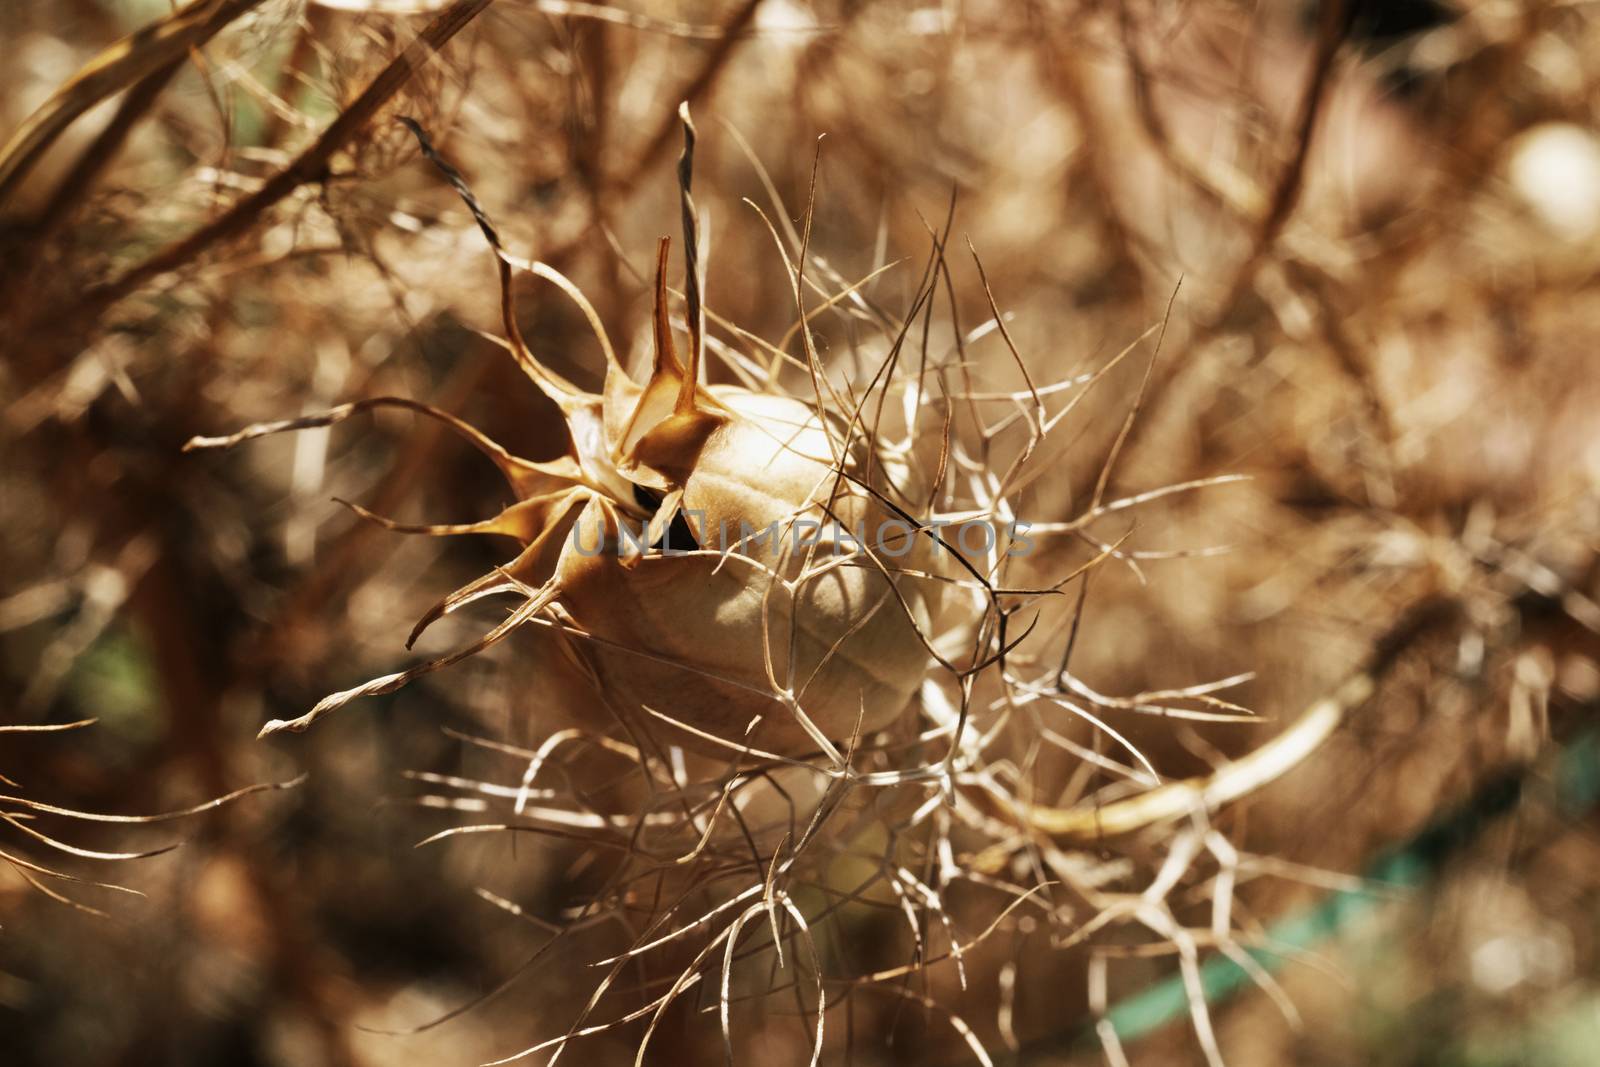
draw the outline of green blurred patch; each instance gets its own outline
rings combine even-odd
[[[1464,1035],[1457,1051],[1447,1059],[1464,1067],[1591,1067],[1600,1059],[1600,991],[1586,990],[1577,999],[1553,1006],[1521,1031]]]
[[[109,749],[155,743],[162,734],[160,680],[147,641],[130,626],[110,626],[78,659],[64,682],[64,694],[82,717],[98,719],[97,739],[106,742]]]

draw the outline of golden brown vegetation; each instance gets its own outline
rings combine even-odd
[[[1600,147],[1594,13],[1568,3],[1409,5],[738,3],[605,6],[544,0],[78,2],[0,5],[10,69],[0,111],[1,658],[10,731],[101,721],[60,738],[1,731],[1,860],[0,1029],[24,1062],[346,1064],[563,1059],[770,1062],[1586,1062],[1597,999],[1594,710],[1600,697],[1600,303]],[[951,550],[921,533],[914,556],[679,558],[594,563],[555,553],[580,515],[673,529],[679,504],[718,517],[1026,520],[1031,550]],[[74,813],[172,810],[308,771],[303,785],[195,817],[186,848],[144,860],[142,830],[50,825]],[[60,907],[31,855],[58,842],[149,898],[74,886],[107,920]],[[505,535],[426,539],[385,527]],[[685,101],[699,130],[683,162]]]

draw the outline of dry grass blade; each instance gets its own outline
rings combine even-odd
[[[0,733],[41,733],[62,732],[84,728],[92,725],[98,720],[92,719],[84,719],[73,722],[58,724],[0,724]]]
[[[36,812],[63,816],[89,822],[136,824],[159,822],[185,818],[222,807],[246,796],[295,788],[304,783],[307,776],[303,774],[294,779],[277,783],[267,783],[243,787],[223,796],[186,808],[150,815],[114,815],[76,810],[50,805],[18,796],[0,796],[0,804],[12,804]]]

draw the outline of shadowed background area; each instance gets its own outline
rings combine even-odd
[[[793,0],[610,5],[530,0],[65,0],[0,6],[0,652],[0,725],[87,727],[1,734],[0,961],[0,1048],[18,1066],[480,1064],[566,1032],[585,1006],[593,962],[625,950],[630,931],[602,929],[576,953],[537,953],[607,882],[609,857],[578,835],[472,835],[412,847],[436,831],[489,817],[433,801],[443,779],[516,784],[524,764],[471,738],[531,749],[565,726],[604,729],[606,713],[532,632],[393,694],[356,703],[309,732],[256,740],[261,725],[406,662],[405,633],[439,596],[503,562],[503,545],[404,536],[361,521],[333,497],[406,522],[472,522],[508,502],[492,464],[432,421],[388,411],[219,453],[181,451],[187,440],[382,394],[424,399],[535,460],[560,448],[559,417],[502,349],[496,264],[471,216],[398,119],[412,117],[471,187],[513,255],[545,261],[574,279],[637,372],[648,349],[655,240],[679,232],[679,101],[692,107],[713,349],[803,358],[785,232],[810,214],[807,299],[818,358],[838,380],[866,381],[884,353],[876,326],[918,310],[911,343],[964,375],[968,393],[1017,394],[1112,365],[1051,437],[1046,471],[1013,502],[1026,521],[1063,524],[1097,501],[1201,482],[1040,539],[1024,573],[1053,582],[1117,545],[1085,589],[1019,614],[1019,663],[1061,659],[1101,694],[1157,693],[1250,673],[1225,695],[1267,721],[1206,723],[1102,709],[1106,721],[1169,777],[1201,774],[1250,750],[1339,683],[1416,605],[1447,598],[1456,614],[1400,656],[1373,701],[1294,772],[1214,820],[1253,859],[1237,871],[1231,924],[1275,949],[1270,980],[1207,971],[1212,1009],[1198,1029],[1169,945],[1140,928],[1081,933],[1090,914],[998,907],[973,886],[953,893],[922,960],[898,898],[880,889],[828,932],[829,970],[903,977],[831,991],[825,1063],[1096,1063],[1095,1007],[1110,1002],[1131,1063],[1579,1065],[1600,1041],[1600,857],[1595,740],[1600,661],[1600,20],[1572,3],[809,3]],[[738,1061],[805,1062],[811,1003],[766,965],[740,979]],[[588,323],[549,283],[523,273],[514,284],[521,331],[544,364],[592,389],[605,369]],[[665,1013],[647,1058],[666,1064],[723,1058],[715,990]],[[1005,751],[1041,802],[1090,785],[1069,753],[1014,727]],[[120,816],[172,811],[305,772],[304,782],[161,825],[82,823],[16,799]],[[1205,934],[1219,893],[1215,873],[1177,886],[1170,902],[1184,925]],[[642,1024],[588,1036],[565,1055],[631,1063]],[[1103,868],[1160,869],[1167,838],[1086,854]],[[483,632],[448,619],[418,649],[437,655]],[[979,484],[1017,456],[1017,440],[997,435],[987,469],[951,473]],[[141,897],[43,875],[28,864],[140,890]],[[85,851],[164,854],[116,861],[63,852],[30,830]],[[620,997],[662,992],[642,969],[621,978]],[[976,440],[977,412],[954,404],[953,434]],[[855,878],[843,856],[812,906]],[[574,780],[606,773],[576,756],[559,764]],[[1097,746],[1095,729],[1063,722],[1070,742]],[[957,965],[943,948],[987,934]]]

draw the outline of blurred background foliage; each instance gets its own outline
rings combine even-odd
[[[580,283],[617,339],[645,336],[654,238],[677,230],[677,102],[689,100],[702,130],[695,195],[709,222],[708,303],[729,322],[775,343],[795,322],[789,278],[752,202],[799,219],[821,137],[811,252],[820,272],[850,281],[904,258],[862,291],[900,313],[949,212],[951,281],[928,326],[938,348],[990,316],[968,238],[1031,375],[1050,382],[1096,367],[1173,312],[1113,485],[1122,493],[1236,473],[1250,481],[1162,499],[1126,527],[1146,561],[1096,572],[1073,662],[1102,692],[1135,692],[1255,671],[1236,699],[1280,722],[1340,679],[1411,602],[1441,592],[1468,604],[1468,623],[1396,673],[1373,708],[1295,774],[1218,820],[1230,836],[1303,878],[1262,878],[1240,895],[1252,924],[1302,912],[1509,774],[1526,785],[1425,874],[1332,927],[1278,973],[1301,1024],[1252,987],[1215,1009],[1218,1042],[1230,1064],[1588,1064],[1600,1033],[1600,842],[1594,810],[1542,796],[1554,759],[1592,724],[1600,687],[1600,287],[1600,22],[1592,5],[1561,0],[1258,5],[1220,0],[1048,3],[780,0],[612,5],[496,0],[305,172],[293,168],[443,7],[425,0],[234,0],[220,30],[84,113],[0,199],[0,715],[21,726],[99,720],[72,734],[0,734],[0,771],[40,800],[95,812],[151,813],[309,771],[307,782],[169,827],[88,827],[73,842],[125,852],[184,838],[178,851],[105,869],[69,856],[71,870],[141,889],[143,900],[84,889],[105,920],[60,905],[0,869],[0,1042],[6,1063],[346,1065],[484,1062],[566,1029],[586,993],[569,964],[519,969],[544,933],[473,894],[481,886],[547,921],[593,888],[582,844],[539,838],[412,845],[453,818],[414,806],[409,771],[491,778],[505,769],[460,733],[526,746],[598,711],[542,681],[533,638],[343,713],[307,735],[254,740],[265,719],[297,714],[326,692],[391,669],[406,628],[438,595],[498,561],[486,546],[401,537],[358,522],[333,496],[409,521],[466,521],[493,513],[503,492],[482,458],[421,419],[384,415],[218,454],[183,455],[185,440],[381,393],[414,396],[459,414],[523,456],[551,453],[553,415],[498,348],[494,266],[471,219],[394,118],[415,116],[470,183],[516,253],[551,262]],[[1095,1062],[1084,957],[1019,916],[970,958],[964,990],[946,963],[907,981],[968,1021],[998,1062]],[[0,130],[14,131],[101,50],[177,9],[165,0],[0,1]],[[1091,487],[1145,373],[1129,360],[1096,389],[1029,501],[1029,519],[1064,520]],[[838,1063],[955,1062],[967,1054],[934,1007],[888,998],[851,1000],[827,1052]],[[552,367],[593,385],[600,356],[579,314],[543,282],[518,281],[523,332]],[[1117,722],[1171,775],[1199,773],[1275,727]],[[673,1013],[651,1056],[664,1063],[722,1056],[714,1029],[688,1009]],[[1127,1051],[1134,1063],[1200,1060],[1186,1013],[1170,1014]],[[778,1009],[746,1035],[750,1058],[800,1062],[807,1029]],[[1111,967],[1113,1000],[1168,978],[1172,960],[1135,952]],[[814,320],[823,359],[851,367],[859,327],[845,308]],[[1022,377],[992,334],[969,354],[982,389],[1020,389]],[[900,964],[892,914],[850,919],[861,953]],[[628,1063],[637,1034],[619,1029],[571,1052]],[[397,1037],[454,1009],[516,974],[507,991],[441,1026]],[[1094,553],[1077,543],[1047,557],[1058,575]],[[240,210],[286,172],[283,194]]]

